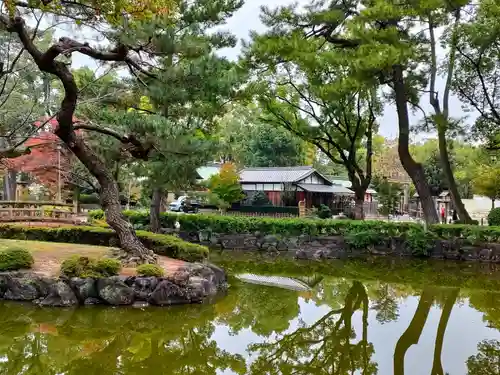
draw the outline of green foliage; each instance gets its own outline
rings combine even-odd
[[[97,278],[113,276],[117,275],[121,269],[121,265],[120,261],[116,259],[106,258],[97,259],[75,255],[63,261],[61,264],[60,270],[61,274],[69,278],[74,277],[86,278],[87,277]]]
[[[382,236],[376,230],[370,229],[366,229],[362,228],[359,230],[358,228],[354,228],[346,232],[345,241],[348,246],[352,249],[361,250],[365,250],[371,247],[378,245],[382,242]]]
[[[257,206],[262,206],[271,205],[271,202],[265,192],[261,191],[257,191],[252,197],[251,202],[252,205]]]
[[[137,274],[140,276],[150,276],[161,277],[164,275],[164,271],[162,267],[158,265],[152,264],[145,264],[138,266],[136,269]]]
[[[66,226],[57,228],[14,225],[0,225],[0,238],[44,241],[51,242],[74,243],[103,246],[115,246],[120,242],[115,232],[109,229],[100,227],[78,226]],[[190,243],[182,240],[177,237],[142,231],[136,231],[137,236],[147,248],[153,250],[156,254],[189,261],[203,261],[208,255],[208,250],[206,247]]]
[[[0,252],[0,271],[9,271],[23,269],[31,269],[34,263],[34,259],[31,253],[26,249],[18,247],[10,247]]]
[[[408,250],[410,250],[413,256],[422,257],[428,257],[430,254],[436,238],[432,232],[428,231],[427,232],[422,229],[418,229],[414,228],[414,229],[408,231],[405,236],[405,243]]]
[[[210,191],[218,200],[218,207],[226,209],[232,204],[241,200],[245,197],[244,196],[239,180],[239,176],[234,165],[230,164],[224,164],[221,168],[218,174],[212,176],[208,182],[208,187]]]
[[[118,274],[121,269],[121,263],[119,260],[110,258],[101,258],[96,261],[94,268],[96,272],[105,276],[109,276],[118,275]]]
[[[400,203],[400,199],[402,188],[400,184],[393,182],[388,181],[387,179],[383,178],[375,177],[373,183],[373,188],[378,192],[379,211],[381,214],[387,216],[394,213],[398,208]]]
[[[285,218],[245,217],[200,214],[180,215],[169,213],[165,213],[161,215],[162,226],[166,228],[175,228],[175,222],[179,223],[183,232],[194,233],[205,230],[209,230],[215,233],[252,233],[275,234],[294,236],[303,234],[310,235],[345,235],[353,230],[358,231],[372,230],[378,233],[382,238],[395,237],[402,237],[410,230],[422,230],[421,225],[408,222],[393,222],[369,220],[364,221],[322,219]],[[478,238],[480,242],[500,242],[500,226],[483,226],[460,224],[437,224],[429,226],[428,231],[438,239],[466,239],[473,235]],[[147,214],[134,211],[124,211],[126,215],[132,223],[138,222],[148,224],[149,218]],[[93,217],[104,217],[101,210],[90,212]]]
[[[489,212],[488,217],[488,224],[491,226],[500,226],[500,208],[494,208]]]
[[[329,219],[332,217],[332,213],[330,208],[327,206],[323,204],[322,204],[316,212],[316,215],[321,219]]]
[[[218,132],[215,136],[218,140],[218,153],[222,160],[229,161],[247,167],[280,167],[302,165],[308,165],[305,142],[282,127],[276,127],[263,123],[260,118],[263,113],[263,109],[252,105],[246,106],[236,105],[220,120]]]
[[[473,182],[473,189],[476,194],[485,196],[493,200],[500,198],[500,165],[482,165],[478,167],[476,175]]]

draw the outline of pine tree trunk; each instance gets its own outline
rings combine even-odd
[[[73,135],[67,138],[64,135],[56,134],[62,139],[75,155],[87,168],[92,175],[98,180],[100,187],[99,195],[101,205],[105,213],[107,223],[116,232],[120,242],[120,247],[130,255],[129,261],[137,263],[156,263],[156,257],[153,252],[147,249],[138,238],[132,225],[125,217],[122,212],[122,208],[119,196],[119,190],[117,182],[114,180],[113,175],[99,158],[86,144],[82,138]]]
[[[438,129],[438,136],[440,159],[446,181],[447,182],[453,204],[457,212],[460,221],[466,224],[472,223],[472,220],[465,207],[461,199],[455,179],[452,171],[447,148],[446,141],[446,137],[443,130]]]
[[[398,148],[399,157],[403,167],[412,180],[419,195],[424,215],[425,221],[429,224],[438,223],[438,217],[434,202],[432,197],[431,190],[427,181],[425,175],[422,165],[414,160],[409,151],[409,117],[407,105],[407,97],[403,74],[403,68],[399,65],[394,65],[393,69],[394,89],[396,97],[396,104],[398,116],[399,131]]]
[[[152,197],[150,208],[150,221],[151,231],[157,233],[160,231],[161,227],[160,216],[162,199],[163,197],[163,192],[161,188],[153,188],[153,192]]]

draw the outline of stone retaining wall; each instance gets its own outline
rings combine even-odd
[[[179,304],[199,303],[227,289],[226,277],[223,270],[213,265],[207,264],[192,263],[184,267],[171,276],[163,277],[115,276],[104,278],[50,278],[30,272],[0,272],[0,299],[22,301],[31,301],[42,306],[53,306],[66,307],[78,305],[92,305],[96,304],[119,305],[134,305],[145,306],[149,305],[164,306]]]
[[[203,244],[213,248],[228,250],[259,251],[272,252],[290,256],[300,259],[339,259],[372,255],[412,256],[412,252],[407,248],[403,240],[396,238],[388,238],[385,244],[369,249],[350,249],[346,244],[342,236],[313,236],[305,235],[288,237],[275,235],[243,234],[221,234],[206,232],[194,233],[178,232],[179,236],[186,241]],[[436,240],[429,257],[440,259],[468,260],[473,261],[496,262],[500,263],[500,243],[486,243],[473,246],[460,239],[447,241],[443,240]]]

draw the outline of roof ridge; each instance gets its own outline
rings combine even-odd
[[[309,169],[314,169],[313,166],[291,166],[287,167],[244,167],[242,170],[268,170],[299,170],[306,169],[311,170]]]

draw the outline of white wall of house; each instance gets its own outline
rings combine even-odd
[[[284,191],[283,184],[277,183],[268,184],[258,183],[242,183],[242,189],[245,191]]]

